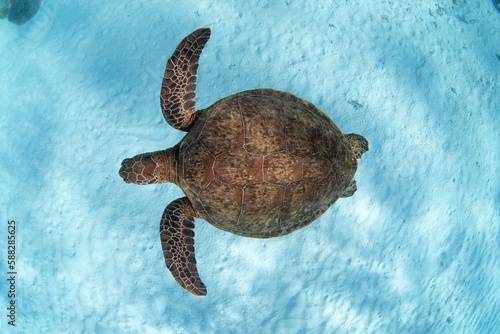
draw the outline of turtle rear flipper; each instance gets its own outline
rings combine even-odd
[[[167,63],[165,72],[162,84],[160,100],[162,111],[165,119],[171,126],[177,129],[187,131],[196,118],[195,99],[196,80],[198,65],[198,61],[204,46],[210,37],[210,28],[202,28],[195,31],[183,39],[179,44],[170,58]]]
[[[352,179],[348,186],[344,192],[344,193],[340,196],[344,198],[346,197],[350,197],[356,192],[357,188],[356,181]]]
[[[368,147],[368,142],[363,136],[355,134],[347,134],[345,136],[349,144],[351,151],[356,159],[360,159],[363,154],[369,150]]]
[[[194,217],[196,213],[189,200],[185,197],[172,201],[165,209],[161,220],[160,229],[160,236],[166,265],[179,285],[192,294],[198,296],[204,296],[208,293],[206,287],[200,278],[197,269],[196,264],[194,244]]]

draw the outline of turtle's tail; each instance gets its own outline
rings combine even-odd
[[[141,185],[159,183],[171,182],[177,184],[177,146],[176,146],[166,150],[151,152],[137,155],[135,157],[123,160],[119,173],[119,174],[126,183],[133,183]]]

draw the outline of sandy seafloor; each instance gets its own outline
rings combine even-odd
[[[195,1],[94,1],[44,0],[39,13],[23,26],[0,20],[0,220],[1,333],[500,333],[500,168],[500,13],[491,1],[454,0],[446,1]],[[200,109],[237,91],[263,87],[285,90],[309,100],[327,113],[344,131],[362,134],[370,141],[370,151],[361,159],[356,177],[359,189],[353,197],[340,200],[313,224],[288,236],[265,240],[243,238],[218,230],[200,219],[196,221],[196,247],[199,272],[208,289],[208,297],[198,299],[179,288],[164,265],[158,234],[159,220],[166,204],[183,194],[175,185],[134,186],[125,184],[117,174],[122,158],[172,146],[184,135],[168,126],[161,115],[158,96],[166,60],[182,37],[201,26],[210,26],[213,34],[200,59],[197,102]],[[16,220],[16,327],[7,325],[7,220]]]

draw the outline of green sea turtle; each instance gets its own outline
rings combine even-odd
[[[195,92],[198,61],[204,46],[210,37],[210,29],[203,28],[195,31],[182,40],[167,63],[161,90],[160,102],[164,118],[172,127],[188,132],[177,145],[165,150],[141,154],[122,162],[119,174],[127,183],[144,184],[171,182],[181,187],[186,195],[170,203],[164,211],[160,226],[160,237],[166,265],[179,285],[194,295],[203,296],[207,291],[199,276],[196,265],[194,243],[194,218],[202,218],[218,228],[241,236],[263,238],[282,236],[310,224],[331,206],[338,198],[351,196],[357,189],[353,178],[357,168],[357,161],[368,148],[368,141],[360,135],[352,134],[344,135],[328,116],[312,104],[291,94],[270,89],[258,89],[241,92],[225,98],[202,110],[195,109]]]

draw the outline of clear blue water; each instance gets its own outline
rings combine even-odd
[[[44,0],[38,13],[23,25],[0,19],[0,277],[1,333],[500,333],[500,183],[499,176],[500,136],[500,14],[493,1],[333,1],[217,1],[147,1],[92,1]],[[173,185],[134,186],[125,184],[117,174],[122,158],[175,145],[184,135],[165,124],[157,101],[166,60],[182,37],[201,26],[210,26],[213,34],[200,60],[197,101],[201,108],[238,91],[261,87],[285,90],[309,100],[327,113],[346,132],[360,133],[370,141],[370,150],[362,159],[356,176],[359,191],[352,197],[340,200],[312,225],[284,237],[266,240],[237,237],[219,230],[201,220],[196,220],[196,248],[199,272],[209,291],[206,298],[196,298],[179,288],[164,265],[157,229],[164,207],[183,193]],[[9,295],[8,221],[16,221],[15,298]],[[15,327],[8,324],[10,302],[15,301]]]

